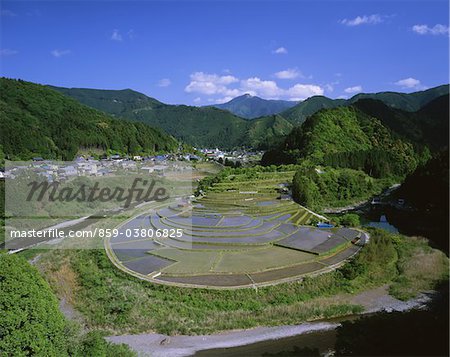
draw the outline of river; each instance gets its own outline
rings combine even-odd
[[[219,357],[244,356],[248,357],[303,356],[449,356],[449,288],[448,284],[444,284],[438,288],[438,293],[426,307],[403,312],[385,312],[336,320],[341,324],[335,329],[309,333],[292,337],[270,340],[233,348],[208,350],[197,352],[194,357]],[[381,208],[369,209],[361,212],[364,225],[376,227],[395,233],[424,236],[430,239],[431,245],[444,251],[448,254],[448,217],[435,212],[407,212],[386,206]]]
[[[425,308],[412,310],[405,312],[385,312],[351,318],[332,320],[341,324],[336,329],[309,333],[292,337],[266,341],[239,347],[201,351],[196,353],[194,357],[219,357],[244,356],[248,357],[303,356],[449,356],[449,293],[448,285],[439,287],[439,292],[433,300]]]

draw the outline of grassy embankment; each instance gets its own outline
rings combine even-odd
[[[200,289],[189,289],[155,285],[132,277],[116,269],[102,250],[78,250],[50,251],[42,256],[38,264],[45,277],[60,298],[64,298],[82,314],[88,327],[115,333],[137,333],[151,331],[169,334],[198,334],[238,328],[249,328],[262,325],[269,326],[300,323],[304,321],[362,312],[361,306],[337,302],[332,296],[358,292],[389,283],[391,295],[403,299],[413,297],[420,291],[430,289],[441,280],[448,278],[448,260],[442,252],[430,248],[424,240],[404,237],[373,229],[371,240],[355,258],[339,270],[297,282],[262,288],[257,290],[247,289],[232,291],[220,291]]]

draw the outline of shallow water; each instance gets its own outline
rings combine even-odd
[[[449,356],[449,311],[448,286],[442,288],[438,296],[427,309],[413,310],[406,312],[378,313],[362,317],[355,317],[342,321],[342,326],[334,330],[317,332],[281,339],[261,342],[234,348],[209,350],[197,352],[194,357],[219,357],[242,356],[250,357],[263,356],[324,356],[331,352],[336,356]]]
[[[379,220],[377,221],[373,221],[369,222],[366,226],[383,229],[391,233],[399,233],[399,229],[388,221],[387,217],[383,214],[381,214]]]

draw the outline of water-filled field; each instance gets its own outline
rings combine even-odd
[[[130,220],[119,227],[119,235],[106,241],[108,255],[118,267],[138,277],[159,283],[194,287],[233,288],[272,284],[331,269],[357,252],[360,246],[354,244],[363,233],[356,230],[343,228],[321,229],[307,225],[314,214],[290,200],[279,199],[264,186],[260,192],[260,186],[249,185],[253,190],[231,189],[226,186],[210,192],[205,196],[190,202],[180,200],[150,209],[147,213]],[[166,235],[156,234],[156,231],[174,233]],[[138,236],[125,237],[136,231]]]

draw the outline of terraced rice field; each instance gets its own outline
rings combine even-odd
[[[290,200],[277,199],[277,190],[280,180],[270,177],[253,183],[223,183],[216,186],[205,196],[192,202],[174,201],[162,207],[155,207],[119,227],[119,235],[108,239],[105,243],[108,254],[113,263],[121,269],[137,277],[159,283],[190,287],[229,288],[251,287],[272,284],[331,269],[357,252],[360,247],[350,242],[365,234],[359,231],[345,228],[320,229],[307,225],[313,214]],[[160,237],[155,234],[156,230],[178,233]],[[151,238],[148,232],[153,232]]]

